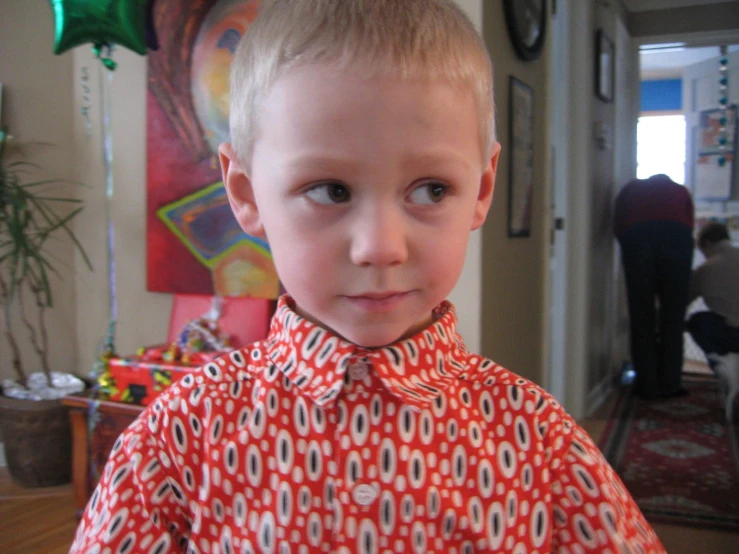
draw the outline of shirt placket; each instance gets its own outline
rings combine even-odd
[[[347,371],[344,390],[338,401],[339,419],[335,434],[337,472],[334,505],[336,551],[353,552],[381,552],[384,546],[379,543],[378,519],[381,493],[377,476],[377,463],[373,454],[377,447],[371,443],[372,428],[370,421],[370,398],[379,385],[377,377],[372,374],[371,361],[360,352],[351,357]]]

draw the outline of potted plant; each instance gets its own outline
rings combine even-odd
[[[27,487],[48,486],[69,482],[71,471],[71,435],[67,413],[61,402],[61,397],[85,384],[71,374],[52,372],[45,315],[53,303],[51,279],[61,277],[58,266],[64,264],[54,256],[54,240],[65,234],[81,254],[87,266],[91,268],[88,258],[69,225],[82,209],[81,200],[56,195],[54,190],[67,183],[64,179],[34,180],[27,178],[36,166],[26,160],[20,147],[11,149],[8,133],[3,127],[0,131],[0,306],[3,312],[2,325],[15,379],[4,381],[0,388],[0,429],[4,443],[9,472],[16,482]],[[28,373],[20,345],[25,339],[38,359],[32,367],[42,371]]]

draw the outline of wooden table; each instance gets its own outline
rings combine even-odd
[[[92,396],[91,392],[67,395],[61,402],[68,407],[72,430],[72,478],[75,506],[79,518],[83,512],[89,499],[97,484],[100,473],[116,440],[122,431],[131,424],[143,410],[143,406],[110,401],[100,397]]]

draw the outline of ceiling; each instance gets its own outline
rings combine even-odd
[[[647,49],[640,50],[641,79],[657,79],[680,78],[685,67],[710,59],[717,58],[720,54],[719,46],[704,46],[688,47],[677,45],[647,45]],[[738,0],[620,0],[629,12],[638,12],[714,4],[734,1],[739,4]],[[729,45],[729,52],[739,50],[739,45]]]
[[[665,9],[721,3],[728,1],[726,0],[621,0],[628,11],[633,12],[647,11]]]
[[[720,51],[718,45],[709,47],[677,47],[660,49],[644,50],[640,51],[641,79],[659,79],[680,78],[685,67],[710,59],[719,57]],[[739,45],[730,45],[727,49],[731,52],[739,50]]]

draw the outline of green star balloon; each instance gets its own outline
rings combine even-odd
[[[92,43],[98,52],[104,46],[112,47],[115,43],[144,56],[147,49],[146,35],[147,15],[150,0],[49,0],[55,17],[55,33],[54,54],[60,54],[71,48],[87,43]]]

